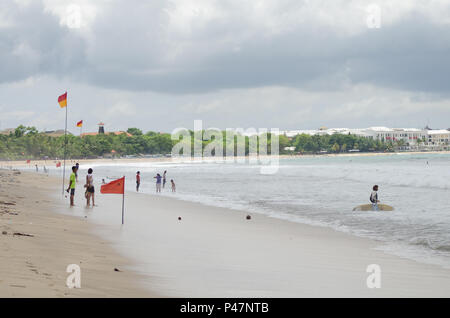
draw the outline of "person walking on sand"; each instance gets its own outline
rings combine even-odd
[[[74,197],[75,193],[76,177],[75,175],[76,171],[76,166],[72,166],[72,172],[70,176],[70,179],[69,186],[66,191],[69,193],[69,189],[70,191],[70,206],[74,206]]]
[[[372,204],[372,207],[374,211],[379,211],[378,203],[381,202],[378,199],[378,192],[377,194],[378,189],[378,185],[374,185],[373,188],[373,190],[370,196],[370,200]]]
[[[161,192],[161,180],[162,178],[160,174],[158,172],[157,175],[153,178],[156,178],[156,190],[157,194],[159,192]]]
[[[172,192],[176,192],[176,186],[173,179],[171,179],[171,188]]]
[[[86,195],[87,205],[89,208],[91,197],[92,199],[92,206],[95,206],[95,200],[94,196],[95,190],[94,186],[93,177],[92,172],[93,174],[93,170],[94,169],[90,168],[88,169],[88,173],[86,177],[86,186],[85,184],[86,190]]]
[[[163,183],[162,187],[165,188],[166,180],[166,175],[167,171],[165,170],[163,174]]]
[[[35,166],[36,172],[38,172],[38,165],[36,163]]]

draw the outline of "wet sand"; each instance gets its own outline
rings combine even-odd
[[[250,220],[246,220],[247,212],[208,206],[176,199],[176,194],[168,196],[126,192],[125,226],[120,225],[121,195],[101,195],[97,186],[96,201],[97,207],[86,209],[84,205],[82,185],[77,186],[76,207],[69,209],[67,200],[60,197],[61,186],[60,179],[32,173],[15,174],[11,171],[1,171],[0,195],[1,231],[7,231],[7,235],[1,235],[0,296],[7,297],[112,297],[152,296],[171,297],[450,297],[450,270],[405,259],[376,250],[380,242],[356,237],[329,229],[285,221],[253,213]],[[68,289],[65,285],[67,264],[78,263],[82,270],[82,289]],[[369,289],[366,283],[369,274],[366,270],[371,263],[381,267],[381,288]],[[34,236],[13,236],[14,231]],[[113,268],[119,268],[123,272],[115,272]]]

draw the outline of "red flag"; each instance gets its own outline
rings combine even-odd
[[[31,161],[32,160],[28,160],[25,162],[29,164]]]
[[[58,97],[58,102],[61,108],[63,108],[67,106],[67,92],[64,93],[64,94]]]
[[[109,183],[101,186],[100,192],[104,194],[124,194],[124,191],[125,177],[122,177],[122,178],[112,181]]]
[[[76,126],[78,127],[82,127],[83,123],[83,120],[82,120],[78,122],[77,122]]]
[[[57,162],[56,165],[57,169],[59,167],[61,167],[61,162]]]

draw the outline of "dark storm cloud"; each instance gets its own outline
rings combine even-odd
[[[346,34],[337,29],[320,24],[297,24],[294,28],[276,34],[266,34],[264,29],[251,31],[252,26],[246,19],[245,14],[237,12],[232,15],[210,20],[206,26],[195,28],[190,32],[180,35],[173,32],[168,12],[175,6],[165,1],[134,1],[113,1],[99,11],[85,36],[60,25],[58,18],[46,11],[38,1],[28,6],[20,8],[12,2],[8,5],[2,4],[0,8],[15,22],[13,26],[0,28],[0,56],[3,67],[0,77],[1,82],[17,81],[34,75],[49,74],[59,77],[65,76],[100,87],[125,90],[150,91],[169,93],[202,93],[224,89],[247,88],[266,86],[287,86],[312,90],[322,90],[339,89],[342,85],[368,83],[376,86],[445,94],[450,93],[450,25],[437,23],[419,12],[414,11],[393,23],[377,29],[368,29],[352,34]]]
[[[65,76],[85,64],[84,57],[84,44],[82,40],[60,27],[57,17],[45,12],[41,2],[32,2],[27,6],[23,8],[12,2],[2,2],[0,9],[9,22],[6,26],[0,28],[0,57],[2,68],[0,75],[0,82],[7,82],[18,81],[31,76],[50,74],[58,77]]]

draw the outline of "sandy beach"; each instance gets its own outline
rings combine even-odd
[[[76,207],[69,209],[67,199],[57,199],[62,187],[59,179],[41,174],[1,171],[1,231],[8,232],[2,238],[0,273],[0,297],[145,297],[149,296],[174,297],[450,297],[450,270],[405,259],[376,250],[380,242],[356,237],[329,229],[290,222],[253,213],[250,221],[246,219],[247,212],[208,206],[164,196],[127,192],[125,225],[120,227],[120,198],[97,194],[97,208],[84,209],[81,190],[76,195]],[[82,289],[68,289],[65,285],[67,264],[79,263],[82,270]],[[378,264],[381,269],[381,288],[369,289],[365,281],[369,275],[366,271],[368,264]],[[33,237],[12,235],[16,232],[33,235]],[[120,268],[122,272],[115,272],[113,268]]]
[[[96,236],[94,227],[84,219],[56,213],[67,206],[65,201],[53,199],[50,195],[56,190],[57,179],[37,174],[14,171],[0,170],[0,253],[2,261],[0,263],[0,297],[149,297],[154,295],[138,286],[138,282],[141,278],[133,272],[126,269],[131,263],[112,249],[110,243]],[[65,270],[69,264],[78,264],[81,269],[81,289],[66,287],[66,280],[69,274]],[[114,271],[114,267],[122,271]]]

